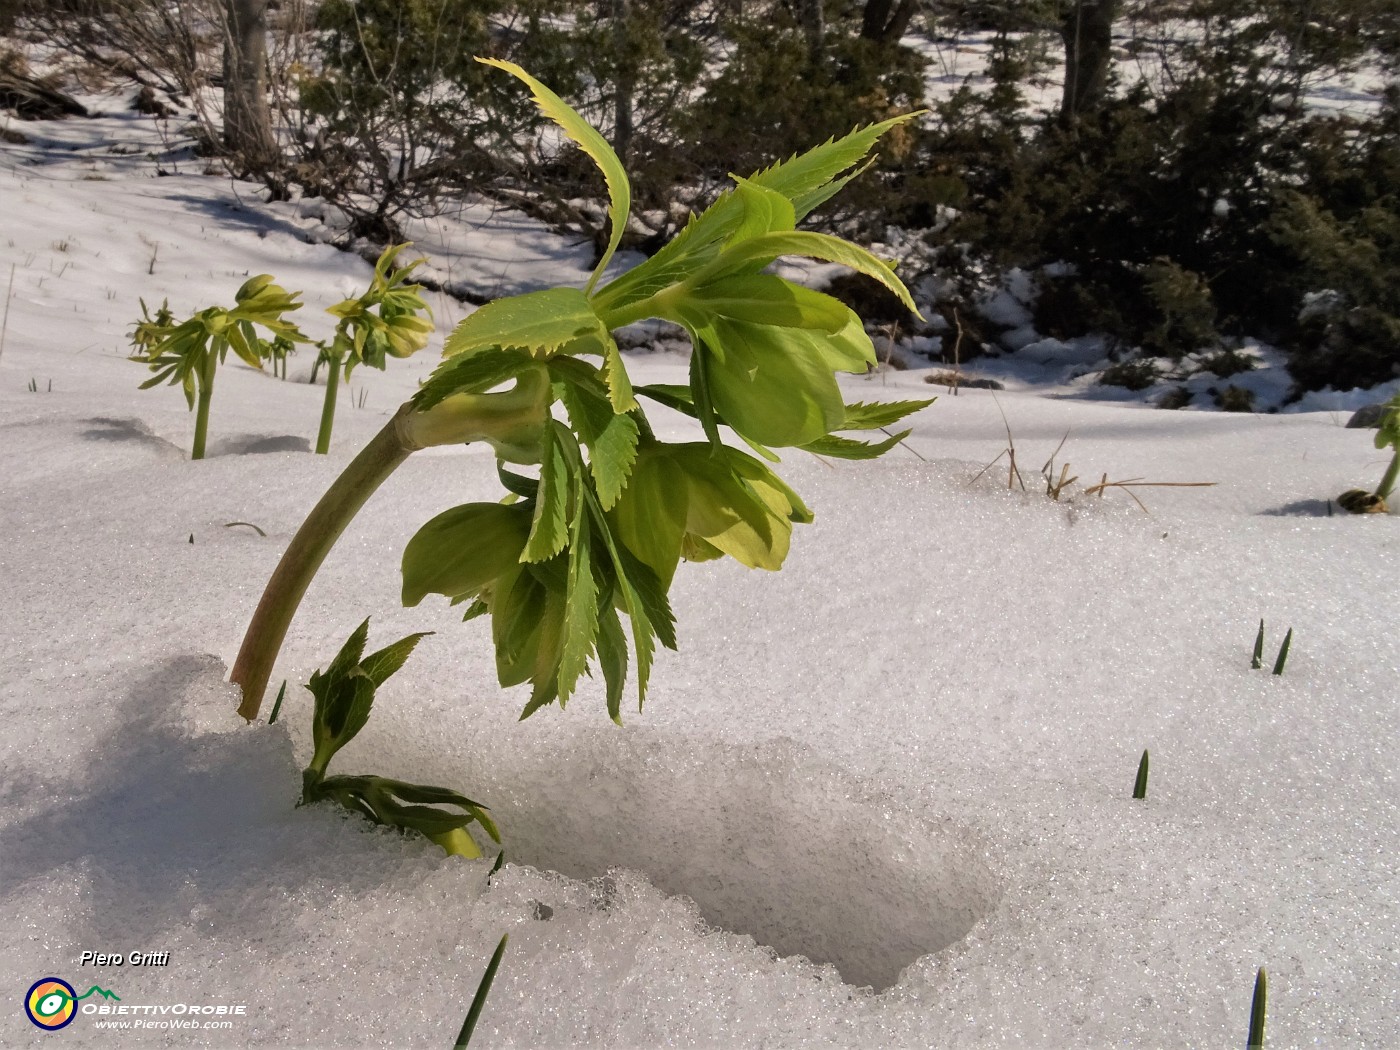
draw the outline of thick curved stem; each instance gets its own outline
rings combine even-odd
[[[278,652],[298,606],[317,570],[345,528],[376,489],[413,451],[430,446],[488,440],[499,455],[513,462],[538,462],[541,436],[549,418],[550,384],[548,370],[542,364],[519,376],[514,388],[493,394],[454,394],[427,411],[416,411],[411,402],[404,404],[334,482],[298,530],[268,582],[248,628],[229,679],[243,688],[239,714],[251,721],[257,716]]]
[[[407,403],[352,461],[315,506],[294,537],[269,580],[246,633],[229,679],[243,688],[239,714],[251,721],[257,716],[280,647],[301,600],[321,563],[358,510],[411,452],[423,446],[406,438],[405,421],[412,410]]]

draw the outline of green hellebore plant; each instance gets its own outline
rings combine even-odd
[[[210,307],[177,324],[164,304],[153,319],[142,301],[143,319],[137,324],[131,338],[133,353],[129,359],[143,362],[156,374],[139,386],[142,390],[164,382],[182,387],[190,408],[196,410],[196,422],[191,459],[204,458],[215,371],[231,349],[250,366],[261,370],[265,343],[256,333],[256,327],[290,341],[306,341],[294,325],[282,316],[301,307],[297,293],[288,293],[274,282],[272,275],[260,275],[250,278],[236,291],[234,308]]]
[[[866,372],[877,360],[859,317],[838,300],[763,271],[779,257],[797,255],[838,263],[874,278],[914,310],[908,291],[885,262],[840,238],[795,229],[797,223],[863,171],[876,140],[913,114],[854,131],[741,180],[651,259],[599,286],[627,224],[631,193],[623,166],[601,135],[546,87],[511,62],[480,59],[526,83],[539,107],[601,168],[610,198],[611,237],[585,288],[550,288],[491,302],[467,317],[446,340],[442,365],[347,468],[309,515],[272,576],[251,622],[230,678],[242,687],[241,715],[256,717],[281,640],[310,579],[345,526],[379,484],[415,449],[482,440],[495,450],[505,499],[456,507],[435,516],[414,535],[403,554],[403,602],[411,606],[433,593],[467,605],[466,618],[490,614],[499,681],[532,686],[522,717],[557,699],[563,706],[595,658],[604,678],[609,714],[618,721],[632,638],[639,703],[643,700],[657,643],[675,649],[675,625],[667,594],[679,561],[729,556],[750,567],[779,569],[788,551],[793,524],[811,521],[811,511],[772,469],[778,448],[797,448],[836,458],[865,459],[881,455],[909,431],[870,443],[837,434],[889,427],[931,401],[845,405],[834,374]],[[612,331],[645,318],[670,319],[690,333],[693,350],[688,384],[632,387]],[[705,441],[670,443],[657,440],[639,398],[697,419]],[[753,456],[723,442],[721,427],[752,449]]]
[[[411,272],[425,260],[420,258],[405,266],[394,269],[395,258],[408,244],[389,247],[378,259],[369,288],[358,297],[346,299],[326,310],[339,319],[332,341],[321,350],[329,366],[325,396],[316,449],[317,454],[326,454],[329,448],[338,386],[342,371],[346,381],[357,363],[384,370],[388,356],[404,358],[425,347],[433,330],[430,307],[422,298],[420,286],[406,283]]]

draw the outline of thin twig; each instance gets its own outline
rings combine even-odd
[[[1023,493],[1025,490],[1025,486],[1015,462],[1015,454],[1014,441],[1007,418],[998,400],[993,392],[992,398],[1002,418],[1007,435],[1010,460],[1008,479],[1008,490],[1014,489],[1014,482],[1019,482]]]
[[[953,306],[953,315],[957,333],[953,350],[954,361],[953,382],[951,387],[953,396],[957,397],[960,384],[960,348],[964,332],[956,306]]]
[[[902,439],[897,443],[901,446],[904,447],[923,462],[929,462],[926,458],[904,440]],[[888,436],[894,437],[887,428],[881,426],[880,431]]]
[[[1122,488],[1145,513],[1150,513],[1144,504],[1130,489],[1137,487],[1212,487],[1219,483],[1209,482],[1148,482],[1136,477],[1116,482],[1109,482],[1105,473],[1100,483],[1085,490],[1086,495],[1098,494],[1102,498],[1106,489],[1110,487]]]

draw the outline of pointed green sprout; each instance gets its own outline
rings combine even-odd
[[[542,110],[597,163],[608,189],[611,225],[609,245],[584,288],[556,287],[494,301],[470,314],[446,340],[443,363],[345,471],[307,518],[269,582],[231,674],[244,693],[240,714],[256,716],[280,643],[309,581],[340,532],[378,485],[416,448],[480,440],[493,448],[505,497],[443,510],[414,534],[403,554],[403,603],[412,607],[433,593],[465,605],[465,619],[489,614],[499,682],[532,687],[521,717],[557,700],[562,707],[596,662],[611,718],[619,722],[625,683],[633,663],[639,704],[644,700],[657,645],[676,648],[675,623],[667,594],[679,562],[729,556],[749,567],[777,570],[787,555],[794,525],[812,521],[812,512],[772,468],[784,447],[845,459],[873,459],[907,436],[907,428],[875,443],[840,434],[888,428],[932,402],[845,404],[835,375],[866,372],[877,359],[859,318],[840,301],[763,271],[777,259],[796,255],[842,264],[881,282],[913,310],[910,294],[886,262],[839,238],[797,230],[795,225],[863,170],[879,137],[914,114],[866,127],[740,180],[651,259],[608,282],[604,273],[627,225],[631,197],[625,172],[603,137],[544,85],[508,61],[482,60],[524,81]],[[612,332],[647,317],[673,321],[691,334],[690,383],[633,387]],[[695,418],[704,440],[670,444],[654,436],[643,402]]]
[[[1262,666],[1262,659],[1265,635],[1264,634],[1264,620],[1261,618],[1253,650],[1251,661],[1251,669],[1260,669]]]
[[[209,414],[216,368],[224,360],[230,347],[250,367],[262,370],[265,342],[257,334],[258,327],[289,342],[306,341],[294,325],[282,316],[301,307],[297,293],[288,293],[269,275],[258,275],[245,282],[236,292],[234,308],[210,307],[177,324],[165,304],[153,319],[142,301],[143,320],[138,322],[131,337],[133,353],[129,359],[143,362],[156,374],[140,385],[142,390],[165,382],[182,387],[190,408],[197,411],[191,459],[204,458]]]
[[[1293,629],[1290,627],[1287,632],[1276,658],[1272,673],[1274,675],[1282,675],[1290,651],[1293,634]]]
[[[451,854],[477,859],[482,853],[465,828],[475,821],[499,844],[499,833],[484,807],[450,789],[412,784],[383,777],[327,775],[327,767],[335,754],[360,732],[369,719],[377,689],[402,666],[425,633],[412,634],[368,656],[363,655],[369,624],[368,618],[353,632],[325,672],[316,671],[306,686],[315,699],[313,714],[313,757],[303,773],[303,805],[330,799],[378,824],[420,832]],[[446,811],[442,806],[454,806],[459,812]]]
[[[411,272],[423,262],[421,258],[403,267],[394,268],[395,257],[409,245],[405,243],[387,248],[377,261],[369,288],[358,297],[345,299],[326,311],[339,319],[332,341],[321,350],[329,366],[326,390],[316,448],[318,454],[327,454],[332,431],[338,385],[342,375],[348,381],[354,367],[361,363],[383,371],[388,356],[404,358],[425,347],[433,330],[430,308],[421,295],[421,286],[405,283]]]
[[[1265,1022],[1267,1002],[1267,977],[1265,969],[1261,967],[1257,973],[1252,999],[1250,1020],[1247,1041],[1247,1050],[1263,1050],[1265,1042]]]
[[[1148,750],[1143,750],[1135,780],[1134,788],[1132,797],[1136,800],[1146,799],[1149,773],[1150,759]]]

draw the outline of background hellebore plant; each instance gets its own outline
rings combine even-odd
[[[338,386],[342,370],[347,381],[355,365],[362,363],[384,371],[388,356],[404,358],[425,347],[433,328],[430,308],[422,298],[420,286],[405,283],[410,274],[423,260],[419,259],[403,267],[393,268],[396,256],[409,245],[401,244],[387,249],[379,258],[368,290],[358,297],[346,299],[326,310],[339,320],[331,342],[321,346],[322,357],[330,364],[316,448],[317,454],[326,454],[329,448]]]
[[[197,411],[191,459],[204,458],[209,412],[216,369],[231,349],[248,364],[261,370],[264,344],[256,332],[256,326],[289,341],[306,341],[294,325],[282,316],[302,306],[296,300],[300,293],[288,293],[274,282],[272,275],[260,275],[250,278],[236,291],[234,308],[210,307],[177,324],[165,304],[152,319],[142,301],[143,319],[137,323],[131,337],[133,352],[130,359],[144,362],[156,374],[140,385],[142,390],[166,381],[181,385],[190,408]]]
[[[874,349],[858,317],[840,301],[763,271],[780,256],[801,255],[846,265],[879,281],[914,310],[909,293],[887,264],[853,244],[794,226],[859,174],[876,140],[908,115],[863,128],[741,180],[647,262],[599,286],[627,223],[631,195],[625,171],[602,136],[545,86],[512,63],[482,59],[528,84],[537,105],[594,160],[606,178],[613,234],[585,288],[557,287],[495,301],[472,313],[448,338],[440,367],[347,468],[310,514],[284,554],[255,612],[231,676],[242,688],[241,715],[256,717],[281,640],[310,579],[344,527],[380,483],[413,451],[433,445],[485,441],[495,450],[505,499],[450,508],[423,525],[403,554],[403,602],[413,606],[432,593],[466,605],[466,618],[489,614],[501,685],[530,684],[522,717],[556,700],[563,706],[594,659],[602,671],[609,714],[617,721],[632,648],[639,702],[644,699],[656,643],[675,648],[675,626],[667,594],[679,561],[731,557],[752,568],[779,569],[787,553],[794,524],[813,520],[803,500],[773,471],[777,448],[797,448],[857,460],[879,456],[909,431],[871,444],[836,433],[884,428],[931,402],[846,405],[834,374],[864,372],[875,364]],[[688,384],[633,387],[611,331],[644,318],[663,318],[685,327],[694,345]],[[642,400],[695,417],[705,440],[672,444],[656,439]],[[724,443],[726,429],[753,453]]]

